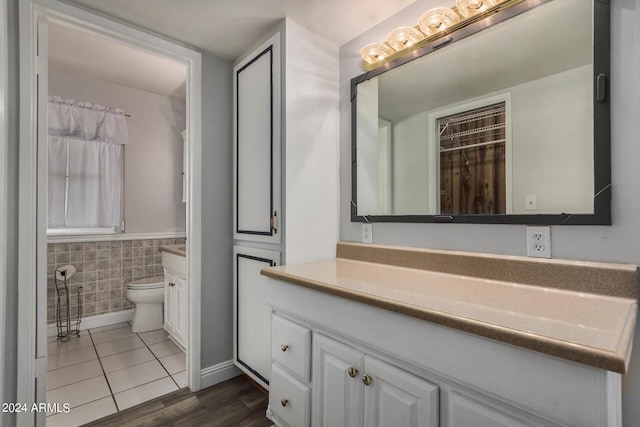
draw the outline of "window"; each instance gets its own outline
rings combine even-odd
[[[82,234],[115,233],[121,225],[122,219],[123,158],[124,140],[114,139],[112,129],[114,121],[110,122],[106,115],[120,115],[124,124],[124,114],[112,109],[72,100],[63,100],[57,103],[50,100],[49,105],[48,167],[48,234]],[[106,130],[100,126],[107,126]]]

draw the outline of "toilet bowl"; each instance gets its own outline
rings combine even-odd
[[[134,281],[128,284],[125,295],[128,300],[135,304],[134,316],[132,320],[132,332],[136,333],[141,332],[146,332],[163,328],[164,279],[163,275],[149,278]]]

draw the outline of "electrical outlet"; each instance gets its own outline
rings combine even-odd
[[[527,237],[527,255],[531,257],[546,258],[551,258],[551,240],[550,227],[546,226],[547,227],[526,227]]]
[[[362,224],[362,242],[365,243],[372,243],[373,239],[373,235],[372,237],[373,231],[372,224],[368,223],[366,224]]]

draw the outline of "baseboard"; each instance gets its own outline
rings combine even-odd
[[[240,375],[243,373],[234,365],[233,360],[230,360],[201,370],[201,381],[200,385],[202,389],[209,387]]]
[[[133,319],[134,309],[129,309],[121,311],[86,317],[81,319],[80,330],[84,330],[106,326],[119,323],[127,322]],[[57,331],[56,324],[55,323],[47,325],[47,336],[49,337],[57,335]]]

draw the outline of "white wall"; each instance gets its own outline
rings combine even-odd
[[[285,104],[284,167],[286,228],[285,237],[285,259],[288,264],[307,262],[334,257],[339,228],[339,182],[338,178],[339,160],[339,71],[338,48],[287,18],[284,36],[284,96]]]
[[[201,365],[202,369],[233,359],[233,286],[232,231],[233,227],[232,212],[232,70],[231,63],[209,54],[202,53],[202,206],[202,275],[201,294],[202,298],[201,317]]]
[[[373,79],[362,83],[358,87],[357,133],[356,138],[358,142],[356,154],[357,166],[357,181],[358,185],[357,192],[358,200],[357,213],[361,215],[378,214],[380,192],[379,191],[379,159],[381,155],[379,151],[378,94],[378,79]]]
[[[612,127],[612,226],[552,226],[552,253],[554,258],[581,260],[621,262],[640,264],[640,222],[637,217],[640,210],[640,192],[637,188],[640,177],[638,162],[640,158],[640,103],[640,86],[637,71],[640,67],[640,25],[640,8],[636,0],[618,0],[611,3],[611,65],[610,88]],[[517,225],[432,224],[398,224],[376,223],[373,228],[374,243],[516,255],[526,255],[525,226]],[[341,59],[341,143],[341,221],[340,236],[342,240],[359,241],[361,227],[359,223],[351,223],[349,206],[351,194],[350,166],[350,79],[362,73],[359,49],[366,44],[378,40],[384,40],[388,32],[396,27],[413,23],[426,10],[436,5],[432,0],[418,0],[403,11],[343,46],[340,51]],[[625,425],[635,425],[640,419],[640,339],[636,336],[634,352],[628,372],[623,379],[623,415]]]
[[[392,125],[393,133],[392,156],[393,166],[392,170],[393,206],[393,214],[402,215],[436,213],[429,211],[429,181],[435,177],[434,171],[430,170],[431,162],[429,158],[429,147],[428,143],[429,127],[428,112],[423,112],[398,121]]]
[[[180,132],[184,130],[186,125],[186,106],[185,101],[132,88],[97,79],[80,74],[49,67],[49,94],[68,98],[72,98],[121,109],[132,116],[126,119],[131,143],[125,146],[125,180],[124,203],[125,232],[131,233],[185,231],[186,217],[185,205],[182,201],[182,174],[183,144]]]

